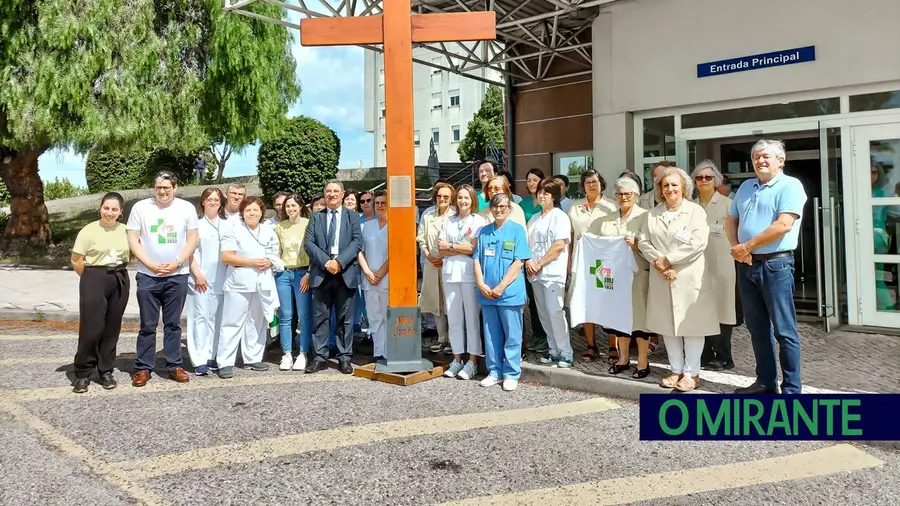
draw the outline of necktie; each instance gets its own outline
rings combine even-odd
[[[332,209],[333,210],[329,210],[331,216],[326,238],[328,253],[331,253],[331,250],[334,245],[336,233],[336,211]]]

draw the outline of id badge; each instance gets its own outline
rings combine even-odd
[[[683,244],[690,244],[691,237],[689,232],[686,227],[678,231],[675,236],[676,240],[677,240]]]
[[[514,241],[504,241],[502,246],[504,251],[513,251],[515,245]]]
[[[484,251],[484,256],[487,257],[494,257],[495,255],[495,249],[491,247],[492,248],[485,248]]]
[[[711,234],[720,235],[723,233],[724,229],[722,224],[717,223],[710,226],[710,232]]]

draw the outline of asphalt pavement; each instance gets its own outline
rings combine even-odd
[[[639,405],[633,401],[525,383],[513,392],[479,387],[478,382],[440,378],[404,387],[342,375],[333,369],[312,375],[292,372],[236,370],[233,380],[194,376],[184,385],[154,374],[146,388],[132,388],[128,379],[134,350],[133,332],[123,333],[115,374],[120,386],[108,392],[93,382],[87,395],[71,393],[71,360],[77,342],[74,333],[20,328],[0,332],[0,504],[192,505],[209,504],[561,505],[634,504],[661,505],[900,504],[900,453],[889,448],[827,442],[641,442],[638,430]]]

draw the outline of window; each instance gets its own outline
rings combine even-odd
[[[854,112],[880,110],[887,109],[900,108],[900,90],[894,91],[876,93],[861,95],[853,95],[849,97],[849,111]]]
[[[384,134],[382,134],[382,145],[383,143],[382,149],[383,151],[386,150],[386,135]]]
[[[643,120],[643,157],[656,157],[675,156],[675,124],[674,116],[667,117],[651,118]]]
[[[440,93],[433,93],[432,96],[432,109],[441,109],[442,107],[442,94]]]
[[[583,197],[583,192],[581,188],[580,181],[581,174],[590,169],[594,169],[592,152],[577,152],[559,153],[554,155],[555,162],[553,169],[553,175],[566,175],[569,180],[569,185],[567,191],[567,195],[571,197],[578,198]],[[607,181],[608,186],[611,183]]]
[[[453,126],[452,127],[452,141],[455,142],[460,142],[460,127],[459,125],[455,125]]]
[[[432,139],[435,145],[439,144],[440,135],[439,133],[439,129],[437,128],[433,128],[432,131]]]
[[[450,90],[449,93],[450,103],[450,107],[458,107],[460,104],[459,90],[455,90]]]
[[[385,102],[380,102],[380,117],[385,117],[386,115],[386,113]]]
[[[385,76],[384,69],[380,69],[379,72],[379,83],[380,85],[384,85],[385,83]]]
[[[693,128],[722,125],[795,118],[820,116],[840,113],[840,98],[831,98],[740,108],[681,115],[682,128]]]
[[[420,147],[420,135],[418,130],[415,130],[413,134],[414,140],[414,146],[418,147],[419,145]]]

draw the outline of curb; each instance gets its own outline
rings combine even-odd
[[[0,312],[0,321],[32,321],[37,322],[44,321],[67,322],[80,322],[80,316],[78,312],[58,310],[56,311],[41,311],[21,309],[2,309]],[[127,315],[123,315],[122,324],[130,324],[139,325],[141,322],[139,315]],[[186,316],[182,316],[181,321],[182,326],[186,325]]]
[[[558,388],[574,390],[638,401],[640,394],[661,393],[665,391],[656,384],[634,381],[611,377],[597,376],[586,374],[573,369],[562,369],[522,362],[521,367],[521,380]]]

